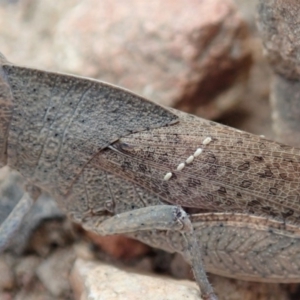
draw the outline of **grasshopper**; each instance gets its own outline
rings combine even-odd
[[[41,190],[46,190],[55,198],[59,206],[73,221],[81,224],[85,228],[101,235],[126,234],[153,246],[172,252],[179,252],[190,263],[204,299],[218,299],[208,281],[205,270],[228,277],[257,281],[282,282],[300,282],[300,149],[295,148],[169,108],[165,108],[122,89],[96,80],[22,67],[9,63],[1,54],[0,60],[0,159],[2,166],[7,165],[21,173],[28,181],[26,191],[17,206],[0,228],[0,248],[4,249],[10,237],[18,227],[22,218],[39,195]]]

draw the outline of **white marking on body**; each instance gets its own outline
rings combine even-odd
[[[164,176],[164,180],[167,181],[172,177],[172,173],[170,172],[169,172]]]
[[[194,158],[194,157],[192,154],[191,156],[187,158],[186,163],[189,164],[193,162]]]
[[[194,156],[195,157],[197,157],[202,153],[203,149],[199,148],[195,151]]]
[[[180,171],[185,167],[185,163],[181,163],[177,166],[177,170]]]
[[[210,137],[206,137],[208,138],[205,138],[203,142],[202,141],[203,145],[205,145],[209,144],[212,140],[212,138]]]
[[[261,138],[265,138],[265,135],[260,135]]]

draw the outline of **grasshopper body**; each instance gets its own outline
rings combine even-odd
[[[208,271],[226,276],[258,281],[291,282],[300,281],[300,187],[300,150],[171,109],[164,108],[119,88],[100,82],[78,77],[15,66],[0,56],[0,155],[1,163],[19,171],[33,186],[49,191],[72,220],[100,234],[124,233],[157,247],[173,252],[180,252],[192,264],[196,279],[206,299],[216,299],[203,270],[202,257]],[[33,198],[34,188],[29,193]]]

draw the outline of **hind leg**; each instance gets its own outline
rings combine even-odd
[[[201,251],[201,246],[194,233],[193,226],[188,216],[184,210],[177,206],[165,205],[159,205],[157,206],[153,206],[141,208],[121,213],[101,222],[97,217],[91,218],[88,223],[83,225],[86,229],[91,230],[101,235],[122,234],[130,233],[138,231],[147,231],[164,230],[172,232],[180,232],[183,237],[185,244],[185,253],[192,265],[195,277],[201,291],[203,299],[212,300],[216,300],[217,298],[209,282],[203,265]]]

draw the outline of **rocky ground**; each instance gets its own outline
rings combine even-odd
[[[78,1],[74,0],[56,1],[21,0],[17,1],[1,0],[0,5],[0,50],[11,62],[43,69],[66,72],[100,79],[125,87],[161,104],[167,105],[244,130],[271,138],[275,138],[272,130],[269,97],[270,72],[262,53],[261,43],[255,25],[255,1],[238,0],[172,1],[144,1],[134,0],[126,1],[94,0]],[[0,299],[6,300],[13,299],[140,299],[140,293],[147,299],[198,299],[198,292],[189,267],[179,255],[165,253],[123,236],[103,237],[84,231],[81,227],[70,222],[56,206],[54,200],[44,193],[27,217],[21,229],[6,252],[0,256]],[[211,275],[210,279],[221,299],[291,299],[297,295],[297,285],[258,284],[239,281]],[[5,167],[0,173],[0,220],[2,222],[21,196],[23,180],[19,175]]]

